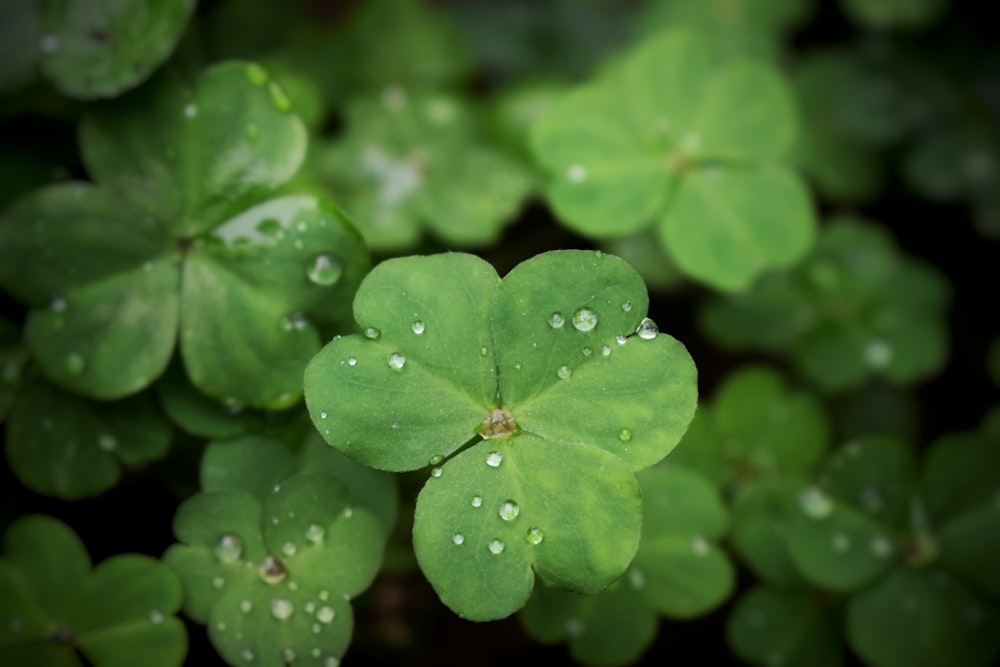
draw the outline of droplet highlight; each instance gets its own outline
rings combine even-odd
[[[387,364],[392,368],[396,370],[399,370],[403,368],[406,362],[405,356],[397,352],[393,352],[395,353],[390,354],[387,360]]]
[[[575,311],[571,319],[573,325],[576,330],[583,332],[588,332],[593,330],[598,324],[598,316],[591,308],[582,307]]]
[[[528,543],[532,545],[536,545],[541,544],[544,539],[544,535],[542,529],[535,527],[531,527],[526,533],[525,538]]]
[[[292,602],[286,599],[280,598],[276,598],[271,601],[270,609],[273,617],[278,620],[284,621],[292,616],[294,609]]]
[[[505,545],[502,540],[496,539],[492,539],[488,545],[488,549],[492,554],[497,555],[501,554],[505,549]]]
[[[339,259],[332,255],[327,253],[322,253],[313,257],[308,264],[306,273],[309,281],[318,286],[325,287],[330,287],[337,283],[343,274],[343,266]]]
[[[501,519],[505,521],[511,521],[517,518],[520,512],[520,508],[516,502],[509,500],[501,504],[498,513]]]
[[[220,538],[213,550],[215,556],[221,563],[232,563],[239,559],[242,554],[243,548],[243,542],[238,536],[232,533],[225,533]]]
[[[486,461],[487,465],[494,468],[498,467],[501,465],[503,458],[499,451],[495,451],[488,454]]]

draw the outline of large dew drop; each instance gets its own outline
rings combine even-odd
[[[572,374],[572,369],[565,365],[564,365],[557,368],[556,374],[559,379],[568,379]]]
[[[652,340],[656,338],[659,332],[655,323],[650,318],[644,318],[636,330],[636,334],[643,340]]]
[[[325,624],[331,623],[334,619],[336,615],[335,611],[332,607],[324,605],[316,610],[316,619]]]
[[[272,616],[277,619],[283,621],[291,617],[294,610],[292,602],[286,599],[280,598],[276,598],[271,601],[270,607]]]
[[[582,332],[587,332],[592,330],[598,325],[598,317],[596,313],[589,308],[584,307],[576,310],[572,317],[572,323],[575,329]]]
[[[833,501],[818,487],[813,486],[807,489],[800,494],[798,500],[800,508],[805,515],[814,519],[821,519],[830,515],[834,509]]]
[[[322,253],[317,255],[308,263],[306,272],[309,281],[316,285],[324,287],[330,287],[337,283],[343,272],[343,267],[339,259],[330,254]]]
[[[230,533],[225,533],[220,538],[213,550],[215,556],[221,563],[232,563],[239,559],[242,554],[243,548],[243,542],[237,535]]]
[[[489,550],[492,554],[497,555],[501,554],[504,551],[505,547],[504,543],[500,540],[495,538],[489,542],[488,547]]]
[[[525,538],[528,543],[534,545],[538,545],[543,541],[544,537],[542,530],[536,527],[531,527],[527,532]]]
[[[520,510],[518,505],[515,501],[508,500],[501,504],[498,512],[500,517],[505,521],[511,521],[515,519],[519,516]]]
[[[281,582],[287,575],[287,571],[281,561],[272,556],[269,556],[265,558],[260,567],[258,573],[262,581],[269,584],[276,584]]]
[[[548,320],[548,323],[551,328],[556,329],[562,328],[564,326],[565,320],[564,316],[560,312],[555,312],[551,314]]]
[[[405,356],[397,352],[395,352],[389,355],[387,362],[390,367],[396,370],[400,370],[404,367],[406,360]]]
[[[498,451],[494,451],[489,454],[486,459],[487,465],[495,468],[500,466],[503,459],[502,455]]]

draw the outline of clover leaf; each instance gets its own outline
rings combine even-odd
[[[18,389],[26,365],[28,361],[28,354],[22,342],[20,330],[12,323],[4,317],[0,317],[0,425],[5,421]]]
[[[135,0],[95,0],[84,3],[45,0],[40,2],[5,2],[3,24],[13,39],[9,40],[6,29],[0,42],[4,45],[5,67],[0,72],[0,88],[17,88],[33,80],[36,68],[63,94],[73,98],[86,99],[113,97],[142,83],[169,57],[186,27],[194,8],[194,0],[158,0],[154,2]]]
[[[352,292],[368,263],[360,240],[339,212],[312,196],[286,196],[260,202],[296,172],[305,152],[305,132],[300,120],[290,112],[284,92],[260,66],[251,63],[229,62],[208,68],[192,86],[165,79],[84,120],[81,130],[81,148],[94,184],[78,182],[43,187],[18,201],[0,222],[0,284],[31,307],[24,337],[46,376],[62,386],[94,398],[111,399],[129,395],[149,385],[165,369],[177,342],[188,374],[197,387],[210,396],[258,406],[283,407],[299,398],[301,369],[321,344],[317,324],[329,324],[346,315],[344,297]]]
[[[875,225],[842,218],[825,227],[813,255],[799,267],[789,272],[769,274],[740,298],[717,298],[707,303],[702,312],[702,326],[715,341],[732,348],[760,348],[790,354],[801,374],[826,391],[838,391],[856,387],[874,375],[895,384],[909,384],[934,373],[943,362],[947,347],[947,333],[943,320],[950,296],[947,280],[935,268],[900,253],[887,233]]]
[[[822,456],[827,446],[828,430],[825,418],[817,402],[806,393],[787,389],[778,373],[763,367],[748,367],[728,376],[710,406],[703,405],[674,455],[673,462],[694,468],[724,488],[736,492],[762,478],[809,472]]]
[[[54,665],[72,667],[84,664],[79,654],[96,667],[142,664],[152,667],[181,666],[187,650],[187,636],[182,622],[173,615],[180,609],[182,593],[177,577],[164,564],[146,556],[133,554],[115,555],[92,569],[89,556],[76,534],[60,521],[46,516],[32,515],[19,518],[6,531],[4,552],[0,561],[0,663],[11,665]]]
[[[689,423],[695,407],[695,367],[683,346],[643,317],[649,301],[640,277],[620,259],[595,251],[553,251],[519,264],[501,281],[490,264],[467,254],[448,254],[390,259],[378,265],[363,281],[354,302],[355,317],[364,334],[333,339],[310,363],[305,374],[306,402],[313,421],[323,438],[349,456],[379,469],[402,471],[434,466],[418,500],[414,520],[414,546],[419,564],[447,606],[473,620],[499,619],[524,606],[537,573],[547,585],[583,592],[596,593],[620,576],[634,555],[640,527],[639,487],[631,472],[654,464],[672,449]]]
[[[552,175],[545,197],[558,217],[577,232],[597,238],[629,235],[655,224],[663,245],[685,275],[728,292],[747,288],[764,269],[791,266],[807,252],[813,240],[815,221],[808,192],[799,177],[780,163],[795,138],[796,117],[791,93],[773,67],[747,61],[723,62],[707,40],[693,32],[669,31],[641,43],[618,68],[603,78],[571,91],[554,103],[532,129],[532,148],[537,159]]]
[[[919,29],[933,23],[946,8],[948,4],[943,0],[909,0],[903,3],[896,0],[840,0],[840,5],[845,15],[853,22],[862,27],[883,30],[895,28],[908,29]]]
[[[209,638],[224,660],[231,665],[253,664],[282,666],[294,661],[338,662],[350,642],[354,621],[349,600],[370,585],[381,561],[384,536],[379,520],[365,509],[349,506],[345,488],[334,478],[325,474],[305,474],[288,478],[262,500],[243,490],[207,491],[191,497],[179,507],[173,529],[181,544],[169,547],[163,561],[179,575],[184,589],[184,613],[196,622],[208,625]]]
[[[544,642],[569,641],[571,654],[580,662],[591,665],[625,664],[636,660],[653,641],[660,614],[673,618],[691,618],[702,615],[721,603],[732,591],[735,579],[734,570],[727,556],[714,544],[727,530],[728,515],[720,497],[711,484],[696,473],[674,465],[661,464],[636,473],[643,495],[643,524],[641,540],[634,560],[625,575],[608,589],[594,596],[584,596],[543,587],[538,588],[520,615],[521,622],[532,636]]]
[[[138,467],[165,457],[172,433],[148,395],[143,394],[110,404],[90,401],[62,390],[38,378],[36,374],[29,374],[17,394],[6,427],[6,455],[12,470],[22,483],[36,492],[71,500],[99,495],[115,485],[121,476],[123,467]]]
[[[384,89],[380,97],[356,99],[346,110],[346,134],[316,157],[318,177],[331,189],[356,220],[369,246],[376,250],[397,250],[414,245],[425,227],[445,241],[456,246],[482,245],[496,240],[504,225],[516,215],[533,181],[521,162],[478,137],[472,110],[457,97],[441,94],[416,94],[396,85]]]

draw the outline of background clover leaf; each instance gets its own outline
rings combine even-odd
[[[83,665],[76,651],[80,651],[90,664],[100,667],[134,664],[136,660],[155,667],[181,666],[187,649],[187,637],[183,624],[173,615],[181,606],[181,588],[176,576],[161,563],[144,555],[128,554],[113,556],[92,570],[88,554],[74,532],[54,518],[30,514],[19,519],[6,530],[4,555],[0,559],[0,615],[5,620],[0,631],[0,656],[6,664]]]
[[[599,238],[627,235],[651,226],[654,220],[664,246],[685,275],[727,292],[745,289],[766,269],[792,266],[812,245],[815,222],[809,195],[800,179],[780,163],[794,141],[796,122],[792,94],[771,68],[758,62],[724,61],[701,33],[672,30],[646,39],[629,54],[619,69],[558,99],[531,129],[534,156],[553,176],[546,197],[557,215],[576,231]]]
[[[163,560],[178,573],[184,587],[184,612],[197,622],[207,624],[211,641],[229,665],[249,663],[280,666],[295,660],[339,659],[347,648],[353,630],[353,616],[349,600],[369,586],[380,564],[384,538],[379,520],[365,509],[348,506],[346,489],[334,478],[325,474],[296,475],[278,486],[262,501],[242,490],[205,491],[185,501],[175,518],[175,533],[182,543],[168,548]]]
[[[640,522],[638,486],[631,472],[665,457],[685,429],[695,408],[695,369],[682,345],[643,317],[648,301],[641,279],[623,260],[595,252],[558,250],[520,264],[500,282],[491,266],[469,255],[451,254],[386,260],[363,281],[355,300],[355,318],[364,333],[332,340],[308,366],[305,378],[307,404],[314,424],[326,440],[345,453],[369,465],[397,471],[435,465],[416,505],[413,540],[418,561],[444,602],[472,620],[506,617],[525,604],[536,573],[551,586],[596,593],[621,575],[634,553]],[[376,411],[358,406],[385,405]]]
[[[111,404],[90,401],[64,391],[46,382],[33,373],[26,378],[15,399],[6,427],[6,453],[8,462],[20,481],[36,492],[69,500],[96,496],[114,486],[121,476],[123,467],[139,467],[165,457],[171,440],[171,430],[148,395],[142,394]]]

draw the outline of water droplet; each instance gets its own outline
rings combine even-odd
[[[322,626],[318,623],[314,623],[311,627],[311,631],[315,634],[319,634],[322,630]]]
[[[325,411],[321,411],[320,414],[320,418],[325,420],[326,419],[328,418],[328,413]]]
[[[308,320],[304,314],[300,312],[296,312],[282,319],[282,328],[286,331],[301,331],[307,328],[309,323]]]
[[[295,544],[289,541],[290,542],[285,542],[282,546],[282,551],[285,555],[289,557],[294,556],[297,551],[297,548]]]
[[[851,542],[850,538],[847,534],[840,532],[833,534],[831,542],[833,550],[839,553],[845,553],[851,548]]]
[[[98,448],[105,452],[114,452],[117,448],[117,439],[112,433],[103,433],[98,438]]]
[[[213,551],[217,559],[223,563],[231,563],[239,559],[242,554],[243,548],[242,540],[236,535],[231,533],[225,533],[220,538]]]
[[[296,655],[295,651],[292,649],[287,647],[282,650],[282,656],[283,660],[287,663],[291,663],[295,661]]]
[[[630,312],[632,309],[632,303],[630,300],[626,300],[621,304],[621,308],[623,312]]]
[[[347,359],[347,364],[350,366],[355,366],[358,362],[356,358],[352,356]]]
[[[340,661],[336,656],[328,656],[324,662],[324,667],[339,667]]]
[[[705,556],[711,551],[711,545],[701,536],[696,536],[692,541],[691,547],[694,554],[698,556]]]
[[[215,576],[212,580],[212,584],[213,588],[218,589],[222,589],[225,584],[225,579],[220,576]]]
[[[196,117],[198,113],[198,110],[196,105],[192,103],[188,103],[184,108],[183,112],[185,117],[190,119]]]
[[[561,379],[568,379],[572,374],[572,370],[568,366],[564,365],[558,368],[556,372],[557,377]]]
[[[890,556],[893,550],[891,541],[885,535],[876,535],[872,537],[870,544],[871,551],[878,557],[883,558]]]
[[[65,368],[70,374],[77,375],[83,372],[86,363],[83,357],[77,353],[70,353],[65,360]]]
[[[269,92],[272,102],[279,111],[289,111],[292,106],[291,101],[278,83],[272,80],[268,85]]]
[[[351,518],[353,515],[353,508],[352,508],[348,506],[344,508],[342,512],[342,516],[345,518]]]
[[[324,606],[318,608],[316,612],[316,619],[325,624],[329,624],[334,620],[336,613],[332,607],[324,605]]]
[[[405,364],[406,360],[405,356],[397,352],[393,352],[395,353],[390,354],[387,361],[388,365],[392,368],[398,370],[403,368]]]
[[[501,518],[506,521],[511,521],[515,519],[519,516],[520,510],[516,502],[509,500],[501,504],[498,513]]]
[[[417,320],[411,324],[411,329],[415,335],[422,335],[425,330],[425,322]]]
[[[276,598],[271,601],[270,607],[272,616],[277,619],[283,621],[291,617],[294,610],[292,602],[286,599],[280,598]]]
[[[583,622],[579,619],[575,618],[570,618],[565,623],[565,628],[567,635],[574,638],[579,637],[583,634],[584,626]]]
[[[495,451],[488,454],[486,461],[487,465],[495,468],[500,466],[502,462],[503,458],[500,452]]]
[[[66,311],[67,307],[67,303],[66,299],[60,296],[55,296],[50,302],[49,307],[52,312],[61,313]]]
[[[818,487],[813,486],[807,489],[800,494],[798,500],[800,508],[804,514],[813,519],[821,519],[830,515],[834,509],[833,501]]]
[[[626,336],[622,334],[618,334],[616,337],[616,343],[619,345],[624,345],[627,341],[627,340]]]
[[[240,654],[241,658],[245,661],[249,662],[254,659],[254,652],[250,649],[243,649]]]
[[[310,542],[316,544],[320,543],[323,539],[325,534],[325,529],[318,524],[312,523],[307,528],[305,532],[305,539]]]
[[[434,455],[429,461],[429,465],[435,466],[439,465],[443,462],[444,458],[442,455]]]
[[[318,595],[319,599],[325,601],[329,600],[329,592],[325,590],[321,590]]]
[[[442,473],[442,468],[438,467],[434,467],[431,471],[431,475],[432,477],[437,478],[441,477]]]
[[[253,123],[248,123],[246,127],[246,135],[249,140],[253,141],[257,139],[259,135],[259,131],[257,125]]]
[[[606,356],[604,357],[610,356],[611,352],[611,348],[606,345],[602,347],[601,352],[602,356]]]
[[[631,586],[636,590],[640,590],[644,588],[646,581],[644,573],[638,567],[631,567],[628,573],[628,579]]]
[[[516,362],[514,365],[514,367],[517,371],[518,370],[522,369],[522,365],[520,362]]]
[[[471,499],[471,503],[472,507],[477,508],[481,507],[483,501],[482,497],[477,495]]]
[[[463,534],[455,532],[452,537],[452,540],[455,545],[463,545],[465,539]]]
[[[247,63],[244,68],[245,75],[250,82],[255,85],[262,85],[268,80],[268,73],[262,66],[256,63]]]
[[[571,319],[573,325],[576,330],[583,332],[587,332],[592,330],[598,325],[598,317],[596,313],[589,308],[583,307],[575,311]]]
[[[578,184],[584,182],[587,177],[587,170],[585,166],[578,164],[573,164],[566,170],[566,178],[571,183]]]
[[[244,599],[239,603],[239,607],[240,611],[244,613],[248,613],[252,611],[253,607],[252,602],[248,599]]]
[[[226,630],[227,627],[225,623],[220,621],[216,625],[217,630],[221,632]]]
[[[307,265],[306,273],[309,281],[318,286],[327,287],[334,285],[339,281],[343,272],[343,266],[339,259],[332,255],[327,253],[321,253],[312,258]]]
[[[260,577],[264,582],[272,585],[280,582],[285,578],[287,571],[281,561],[272,556],[268,556],[264,560],[261,565],[258,572]]]
[[[42,52],[50,54],[56,52],[60,47],[60,39],[55,35],[49,34],[43,36],[40,40],[39,47]]]
[[[488,352],[488,348],[486,346],[482,346],[484,347],[481,347],[480,352],[481,356],[487,356]]]
[[[544,539],[544,535],[541,529],[536,527],[532,527],[526,532],[525,538],[528,543],[533,545],[537,545],[541,543]]]
[[[288,589],[293,592],[297,591],[299,587],[298,583],[294,581],[289,581],[287,585]]]
[[[626,427],[621,429],[618,433],[618,439],[623,442],[627,442],[631,440],[632,436],[632,431]]]
[[[156,609],[152,609],[149,613],[149,619],[152,624],[157,625],[161,624],[164,620],[165,616],[160,610]]]
[[[592,355],[592,349],[588,347],[583,347],[582,352],[583,356],[588,357]]]
[[[366,327],[363,331],[363,335],[367,338],[373,340],[377,340],[380,338],[381,332],[378,328],[372,327]]]
[[[488,547],[489,550],[492,554],[497,555],[501,554],[504,551],[505,547],[504,543],[500,540],[495,538],[489,542]]]
[[[644,318],[637,328],[636,332],[639,337],[644,340],[651,340],[656,338],[658,334],[658,329],[655,323],[650,318]]]
[[[869,342],[865,349],[865,359],[869,366],[874,369],[883,369],[887,367],[891,361],[893,356],[893,349],[891,345],[885,341],[880,339],[876,339]]]
[[[558,329],[563,327],[565,322],[565,318],[561,313],[557,312],[553,312],[549,318],[548,321],[549,326],[554,329]]]

